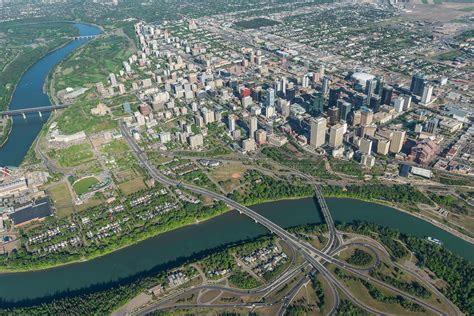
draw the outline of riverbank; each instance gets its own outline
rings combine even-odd
[[[159,228],[145,232],[132,241],[119,241],[111,246],[89,254],[80,258],[76,258],[72,255],[70,260],[66,260],[63,262],[51,264],[39,264],[31,268],[5,267],[0,267],[0,273],[19,273],[46,270],[89,261],[103,257],[124,249],[138,244],[152,238],[187,227],[203,224],[232,210],[233,209],[225,208],[209,216],[202,218],[191,218],[182,225],[175,225],[169,226],[164,229]],[[325,195],[325,198],[346,199],[352,199],[389,207],[422,220],[472,244],[474,243],[466,237],[458,234],[453,234],[445,225],[433,223],[418,215],[386,202],[379,200],[358,199],[351,197],[331,196]],[[313,197],[305,195],[303,196],[282,197],[273,199],[262,199],[246,204],[249,207],[256,207],[260,205],[285,201],[295,201]]]
[[[404,209],[392,203],[383,200],[375,199],[366,199],[358,197],[351,196],[350,194],[344,195],[337,194],[333,195],[328,194],[324,194],[324,198],[346,198],[358,200],[366,202],[373,203],[390,207],[404,213],[415,217],[431,224],[459,238],[474,245],[474,238],[466,235],[454,229],[427,216],[420,213],[412,212]]]

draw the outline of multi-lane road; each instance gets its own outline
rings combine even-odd
[[[201,195],[209,197],[217,201],[221,201],[225,203],[230,207],[251,218],[257,223],[261,224],[273,233],[278,236],[299,252],[305,259],[310,264],[326,278],[331,286],[335,286],[358,306],[371,313],[378,314],[382,314],[381,312],[360,302],[347,288],[344,284],[333,275],[320,261],[321,260],[334,265],[344,270],[348,271],[361,278],[365,279],[390,290],[403,297],[409,299],[439,315],[447,314],[436,307],[426,303],[418,298],[370,276],[347,264],[331,256],[329,253],[332,249],[336,248],[338,243],[335,229],[331,228],[334,224],[326,205],[322,196],[320,201],[323,213],[327,212],[324,217],[328,222],[331,237],[329,245],[323,252],[309,244],[301,241],[296,237],[268,219],[247,207],[242,205],[223,195],[197,186],[181,182],[167,177],[161,174],[149,161],[146,155],[131,136],[125,123],[121,122],[119,124],[121,132],[134,154],[138,159],[140,163],[155,180],[167,186],[179,187]],[[316,186],[317,198],[321,194],[320,189]],[[325,205],[324,212],[322,205]]]

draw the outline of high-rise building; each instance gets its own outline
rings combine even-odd
[[[389,151],[390,143],[390,142],[388,139],[382,138],[381,137],[377,139],[377,154],[383,155],[387,155]]]
[[[256,143],[253,137],[246,139],[242,141],[242,147],[244,151],[248,152],[255,151],[256,149]]]
[[[422,74],[416,74],[414,75],[413,75],[410,87],[410,92],[412,92],[412,94],[419,96],[421,96],[423,91],[423,88],[426,82],[426,77]]]
[[[330,84],[330,80],[329,77],[325,76],[323,78],[322,84],[322,88],[321,90],[324,96],[328,95],[329,91]]]
[[[359,109],[364,106],[367,102],[367,96],[363,94],[359,93],[357,93],[352,96],[352,104],[354,109]]]
[[[394,108],[396,113],[400,113],[403,112],[404,106],[404,98],[402,96],[398,96],[394,101]]]
[[[275,107],[273,106],[267,106],[265,109],[265,116],[266,118],[270,118],[274,116],[275,114]]]
[[[236,126],[236,121],[237,117],[233,114],[230,114],[228,117],[228,127],[230,132],[231,130],[231,132],[235,130]]]
[[[251,116],[249,120],[249,137],[252,138],[254,137],[256,130],[257,132],[258,126],[257,126],[258,124],[257,117],[255,116]]]
[[[285,77],[283,77],[281,81],[282,88],[281,93],[282,91],[283,96],[286,96],[286,92],[288,81],[289,80]]]
[[[340,118],[339,108],[338,108],[335,106],[332,107],[328,109],[329,124],[333,125],[339,122]]]
[[[424,128],[425,131],[432,134],[436,133],[437,128],[439,123],[439,121],[437,118],[433,118],[427,121],[426,122]]]
[[[309,78],[306,74],[304,76],[303,74],[301,81],[302,79],[302,88],[308,88],[309,86]]]
[[[370,100],[371,98],[375,93],[376,88],[377,84],[377,81],[374,79],[369,79],[371,80],[367,80],[366,85],[366,91],[367,99]]]
[[[423,87],[422,91],[421,102],[423,104],[427,104],[431,102],[431,99],[433,91],[433,85],[429,84],[425,84]]]
[[[340,97],[341,93],[341,89],[338,87],[336,88],[330,88],[329,91],[328,106],[329,108],[333,107],[337,105],[337,102]]]
[[[391,104],[391,100],[393,91],[393,87],[389,86],[385,86],[382,90],[381,101],[382,104],[389,105]]]
[[[410,95],[406,95],[406,94],[402,96],[404,99],[404,110],[409,110],[411,107],[412,96]]]
[[[322,117],[317,117],[319,118],[313,118],[311,121],[310,143],[313,147],[320,147],[320,146],[324,145],[325,141],[327,125],[327,121],[326,119]]]
[[[343,100],[339,100],[338,102],[338,106],[340,113],[340,119],[346,121],[348,121],[349,115],[351,111],[352,107],[352,106],[350,103]]]
[[[360,145],[359,149],[362,154],[369,155],[371,154],[372,146],[372,140],[366,138],[362,138],[360,141]]]
[[[286,100],[282,99],[278,99],[277,103],[280,109],[282,116],[285,118],[289,117],[290,113],[290,103]]]
[[[273,106],[275,102],[275,90],[271,88],[268,88],[266,92],[266,106]]]
[[[322,93],[323,92],[317,92],[314,96],[309,113],[313,115],[318,115],[324,112],[324,97]]]
[[[188,138],[189,144],[192,149],[193,149],[204,146],[203,145],[203,135],[201,134],[195,134],[197,135],[193,135]]]
[[[117,86],[117,82],[116,77],[114,73],[110,73],[109,75],[109,79],[112,87],[116,87]]]
[[[340,124],[336,124],[330,128],[329,142],[329,146],[333,148],[337,148],[341,146],[343,144],[344,126]]]
[[[383,77],[376,77],[375,79],[376,81],[376,85],[374,93],[379,96],[381,96],[384,85],[384,81]]]
[[[389,151],[393,153],[399,153],[401,150],[403,146],[405,139],[406,132],[404,131],[394,131],[391,143],[390,142],[390,146]]]
[[[369,100],[369,108],[370,108],[375,111],[378,111],[380,106],[381,100],[380,96],[376,95],[373,95]]]
[[[373,112],[372,110],[367,108],[368,107],[362,107],[361,110],[361,123],[359,123],[363,126],[367,126],[371,124],[372,124],[373,118]]]

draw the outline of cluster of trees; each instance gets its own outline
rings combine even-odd
[[[235,191],[230,194],[230,198],[240,203],[248,205],[267,201],[293,197],[306,197],[314,195],[313,188],[309,185],[297,185],[291,184],[285,181],[277,180],[271,177],[262,175],[255,171],[248,171],[244,176],[245,181],[251,183],[244,193],[243,195],[237,191]]]
[[[426,310],[422,306],[414,302],[409,301],[399,295],[395,296],[389,296],[384,294],[376,287],[372,284],[364,280],[359,280],[367,289],[371,297],[376,300],[384,303],[393,304],[398,304],[404,308],[411,311],[416,312],[423,312]]]
[[[422,268],[427,268],[448,285],[441,290],[445,295],[465,313],[469,315],[474,315],[474,304],[472,304],[472,290],[474,287],[474,264],[443,247],[440,247],[426,240],[412,236],[401,234],[396,230],[369,223],[357,222],[350,224],[346,224],[336,225],[339,230],[357,233],[374,237],[379,240],[387,246],[394,257],[398,258],[402,257],[408,253],[406,249],[412,252],[418,260],[417,265]],[[421,296],[424,290],[418,289]],[[402,244],[406,245],[405,249]]]
[[[317,279],[316,275],[311,275],[310,278],[311,282],[318,300],[318,306],[320,309],[324,308],[325,302],[326,304],[324,292],[322,285],[322,283]]]
[[[402,281],[391,276],[389,276],[377,271],[374,271],[370,273],[372,276],[381,280],[401,290],[421,298],[427,299],[431,297],[431,292],[429,291],[422,285],[419,282],[415,281],[410,282],[410,283]]]
[[[343,299],[345,300],[341,300],[336,313],[337,315],[354,316],[365,316],[371,315],[356,305],[354,305],[351,301],[347,300]]]
[[[468,205],[468,204],[461,200],[451,195],[442,195],[435,193],[430,193],[429,195],[431,199],[439,205],[440,205],[447,208],[451,211],[456,212],[454,213],[468,214],[469,211],[471,206]]]
[[[229,281],[235,286],[239,288],[246,289],[250,289],[255,288],[259,286],[259,282],[254,278],[247,273],[245,272],[239,271],[234,273],[229,277]]]
[[[393,257],[397,259],[401,258],[407,255],[408,253],[405,247],[401,244],[399,240],[401,236],[400,232],[394,229],[389,228],[370,223],[363,222],[359,221],[354,222],[349,224],[348,223],[336,224],[337,228],[343,231],[351,232],[355,233],[369,236],[383,243],[388,249]]]
[[[473,296],[474,282],[474,264],[444,248],[433,244],[425,240],[410,236],[405,236],[403,239],[407,246],[414,254],[418,260],[418,267],[427,268],[431,271],[439,278],[446,282],[448,286],[443,288],[442,292],[467,315],[474,315],[474,305],[472,300]]]
[[[371,255],[368,253],[360,249],[355,249],[354,253],[346,260],[349,264],[360,266],[366,266],[371,263],[373,259]]]
[[[324,196],[343,197],[350,197],[368,200],[380,200],[405,204],[409,204],[422,203],[432,205],[432,201],[414,187],[409,185],[393,185],[374,184],[370,185],[365,185],[361,186],[355,185],[349,185],[344,189],[338,186],[325,186],[322,188]]]

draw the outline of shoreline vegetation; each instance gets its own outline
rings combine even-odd
[[[62,262],[51,264],[37,264],[33,267],[29,268],[20,268],[17,266],[8,267],[2,266],[0,268],[0,274],[7,273],[17,273],[38,271],[57,268],[62,266],[90,261],[137,244],[150,238],[153,238],[165,233],[188,226],[198,224],[212,219],[232,210],[226,207],[220,209],[208,216],[200,218],[191,218],[182,225],[168,227],[164,229],[157,229],[148,231],[132,241],[133,242],[126,242],[120,241],[117,245],[101,251],[91,253],[80,258],[74,256],[70,256],[71,260],[66,260]],[[330,195],[323,193],[325,198],[342,198],[359,200],[371,203],[387,206],[410,215],[417,217],[434,225],[432,222],[420,217],[416,213],[404,210],[385,201],[381,200],[359,198],[348,195]],[[268,199],[261,198],[257,200],[253,200],[248,203],[242,203],[245,205],[251,207],[260,204],[275,202],[286,200],[292,200],[312,197],[314,195],[300,194],[302,195],[285,196]],[[438,227],[452,234],[452,232],[448,230],[441,223]],[[468,239],[462,238],[464,240],[472,243],[472,241]],[[462,237],[454,235],[457,237]]]
[[[162,267],[164,269],[151,271],[147,274],[128,279],[127,282],[112,282],[109,288],[105,288],[92,292],[77,291],[72,294],[46,296],[44,301],[38,305],[37,300],[14,302],[1,302],[0,313],[5,314],[60,314],[66,312],[76,314],[89,314],[94,313],[109,314],[118,309],[140,293],[159,284],[165,284],[167,274],[179,268],[183,268],[203,261],[212,253],[219,253],[235,247],[240,247],[262,242],[269,238],[267,234],[259,237],[235,243],[231,243],[215,249],[209,249],[189,258],[184,258],[179,262],[172,262]],[[381,241],[388,251],[392,253],[396,260],[402,260],[410,252],[416,257],[418,266],[422,268],[427,267],[440,280],[448,285],[442,292],[464,312],[468,314],[472,312],[472,307],[469,303],[469,293],[464,290],[469,284],[474,267],[472,263],[448,250],[433,244],[423,239],[400,233],[398,230],[388,228],[365,222],[355,222],[350,224],[340,224],[336,227],[344,232],[355,233],[362,235],[366,235]],[[457,268],[452,271],[447,271],[442,263],[446,259]],[[299,225],[289,229],[294,231],[301,227],[324,227],[324,224],[311,224],[309,225]],[[405,246],[401,247],[396,243],[392,240],[399,240]],[[440,253],[435,256],[431,255],[435,249]]]

